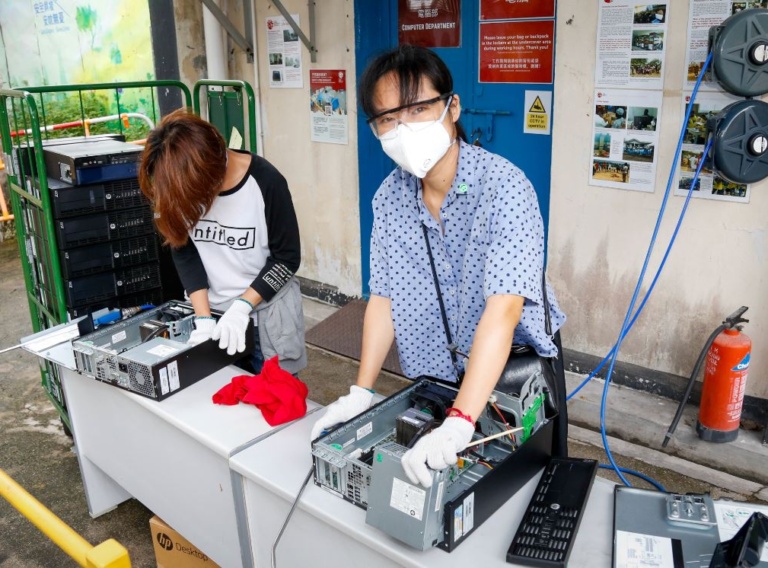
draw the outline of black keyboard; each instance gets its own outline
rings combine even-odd
[[[565,567],[574,542],[583,511],[595,477],[598,465],[595,460],[572,458],[552,458],[544,471],[507,553],[507,562],[529,566],[546,568]]]

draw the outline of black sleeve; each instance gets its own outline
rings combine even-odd
[[[259,156],[254,156],[251,172],[261,190],[265,205],[265,219],[267,228],[269,253],[264,267],[250,286],[259,293],[265,301],[271,300],[296,272],[300,266],[301,256],[300,235],[296,216],[287,182],[274,166]]]
[[[188,239],[188,243],[180,247],[171,249],[172,257],[180,279],[187,295],[202,289],[207,289],[209,285],[206,272],[199,253],[192,239]]]

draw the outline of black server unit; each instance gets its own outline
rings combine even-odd
[[[167,301],[180,298],[183,293],[168,253],[154,227],[151,206],[141,192],[137,176],[141,149],[117,140],[102,140],[93,142],[43,148],[48,171],[47,184],[54,216],[58,255],[68,314],[72,318],[93,314],[102,310],[126,309],[159,305]]]

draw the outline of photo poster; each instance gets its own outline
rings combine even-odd
[[[595,92],[593,115],[593,149],[589,185],[654,193],[658,156],[658,129],[661,119],[662,91],[601,90]]]
[[[302,44],[298,35],[283,16],[270,16],[266,18],[267,40],[269,84],[271,88],[303,88],[302,57]],[[300,26],[299,16],[291,14],[292,19]]]
[[[709,31],[711,27],[719,25],[730,16],[746,9],[768,7],[768,0],[733,1],[729,0],[690,0],[688,23],[688,39],[686,49],[686,85],[689,90],[693,88],[709,51]],[[699,90],[721,90],[718,84],[708,76],[702,82]]]
[[[480,22],[479,83],[510,83],[549,84],[553,83],[555,26],[553,18],[548,20],[528,20],[489,22]]]
[[[348,125],[347,102],[346,71],[338,69],[334,70],[328,70],[310,69],[310,105],[311,141],[318,142],[340,144],[348,144]]]
[[[707,135],[706,124],[708,119],[717,114],[727,105],[743,99],[721,92],[705,92],[699,91],[693,105],[684,136],[681,154],[678,160],[676,181],[674,195],[686,196],[691,185],[697,167],[703,158]],[[749,203],[750,189],[749,184],[738,184],[724,180],[704,164],[691,197],[742,203]],[[690,100],[690,95],[684,97],[682,112],[683,118]]]
[[[599,13],[595,73],[595,87],[620,87],[638,89],[659,90],[663,89],[663,81],[668,29],[667,23],[671,1],[651,4],[641,4],[635,0],[612,0],[599,3]]]
[[[460,47],[461,43],[461,12],[459,0],[398,0],[398,41],[400,45],[408,44],[431,48]]]

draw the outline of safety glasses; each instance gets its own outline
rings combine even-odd
[[[433,98],[404,105],[380,113],[366,120],[378,140],[393,138],[397,135],[397,127],[401,124],[414,131],[435,121],[442,121],[446,115],[452,99],[453,93],[446,93]],[[448,101],[444,108],[438,103],[444,100]]]

